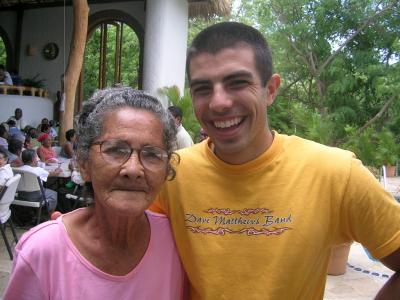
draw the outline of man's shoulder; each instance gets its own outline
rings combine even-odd
[[[307,139],[303,138],[293,135],[290,136],[286,135],[282,135],[283,139],[284,148],[289,151],[294,151],[302,153],[308,153],[311,155],[326,156],[324,155],[330,156],[334,155],[335,156],[339,156],[349,158],[355,157],[354,153],[348,150],[332,146],[326,145]]]

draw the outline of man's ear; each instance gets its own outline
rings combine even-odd
[[[83,161],[85,162],[79,162],[79,171],[83,180],[86,182],[90,182],[91,180],[91,176],[88,164],[88,161]]]
[[[267,106],[271,106],[273,103],[277,95],[278,91],[281,81],[279,74],[273,74],[267,84],[267,93],[268,91],[267,98]]]

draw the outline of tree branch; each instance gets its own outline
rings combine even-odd
[[[344,43],[335,51],[331,54],[319,68],[317,72],[317,75],[321,74],[321,73],[325,68],[327,65],[331,63],[331,62],[345,46],[351,41],[365,28],[376,18],[384,13],[389,10],[393,8],[394,4],[393,2],[391,5],[389,5],[371,16],[364,20],[363,24],[352,34],[348,37]]]
[[[395,98],[395,95],[392,95],[386,102],[377,114],[371,119],[366,122],[362,127],[357,130],[357,134],[359,134],[375,122],[388,110],[390,106],[393,102]]]

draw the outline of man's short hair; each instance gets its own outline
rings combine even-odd
[[[22,162],[25,164],[30,164],[36,156],[37,155],[35,150],[33,149],[27,149],[23,151],[21,155]]]
[[[23,146],[23,142],[20,140],[15,138],[11,138],[8,143],[8,151],[16,155],[21,151]]]
[[[272,56],[271,51],[264,36],[259,31],[252,27],[239,22],[223,22],[212,25],[206,28],[195,37],[188,51],[186,63],[186,69],[188,78],[190,82],[190,63],[193,58],[202,53],[208,53],[215,54],[224,49],[236,47],[242,44],[247,45],[252,48],[254,55],[254,62],[263,86],[265,86],[271,77],[273,72]]]
[[[181,108],[177,106],[171,106],[169,107],[168,108],[169,112],[171,113],[173,117],[178,118],[180,118],[182,121],[183,114]]]

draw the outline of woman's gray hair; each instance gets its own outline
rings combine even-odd
[[[77,134],[78,138],[77,147],[77,157],[79,162],[88,161],[90,147],[97,138],[102,135],[102,127],[104,122],[104,118],[107,113],[126,107],[141,109],[151,112],[160,119],[163,129],[163,143],[169,157],[168,166],[167,178],[172,180],[175,176],[175,167],[172,165],[179,162],[179,156],[173,152],[176,135],[176,127],[174,121],[169,113],[156,98],[142,91],[136,90],[129,87],[119,87],[115,88],[108,88],[96,91],[89,100],[84,102],[81,114],[77,118]]]

